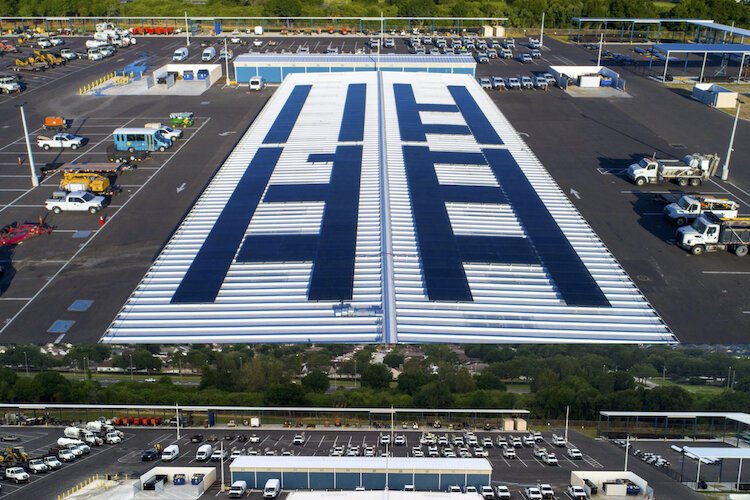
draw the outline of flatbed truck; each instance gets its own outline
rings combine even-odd
[[[628,177],[638,186],[642,186],[648,183],[658,183],[664,181],[672,181],[681,186],[699,186],[705,180],[714,175],[721,159],[715,154],[694,154],[684,156],[681,160],[671,159],[643,158],[637,163],[630,165],[627,170]]]
[[[711,212],[720,218],[736,218],[738,215],[739,203],[735,201],[727,199],[696,195],[683,195],[677,200],[665,206],[664,211],[665,217],[678,226],[683,226],[693,221],[700,215],[706,212]]]

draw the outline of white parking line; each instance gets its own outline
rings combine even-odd
[[[97,232],[91,237],[85,240],[74,254],[70,258],[67,263],[61,266],[41,287],[34,295],[31,300],[22,306],[12,317],[8,319],[0,330],[0,334],[27,308],[29,304],[41,294],[59,275],[63,270],[67,268],[90,243],[95,240],[95,236],[101,233]],[[125,207],[156,175],[147,178],[142,186],[135,191],[130,197],[126,199],[122,206]],[[187,138],[181,145],[175,154],[179,152],[192,138],[196,136],[198,131],[210,121],[210,117],[196,129],[196,133]],[[164,168],[174,157],[174,155],[167,158],[160,168]],[[122,212],[118,210],[114,214],[108,215],[110,220],[116,217]],[[51,176],[42,181],[42,183],[48,179],[53,178]],[[24,193],[17,200],[26,195]],[[2,207],[0,212],[6,208],[8,207]]]

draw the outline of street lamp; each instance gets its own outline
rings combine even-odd
[[[722,169],[721,176],[721,180],[728,180],[730,159],[733,151],[733,145],[738,122],[739,117],[740,113],[741,101],[738,100],[737,105],[735,117],[729,143],[725,162]]]
[[[23,104],[18,105],[20,111],[21,117],[28,157],[29,157],[29,163],[31,176],[32,186],[37,188],[39,185],[39,177],[37,173],[33,157],[25,115],[24,111]]]

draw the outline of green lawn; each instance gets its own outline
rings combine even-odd
[[[658,385],[668,386],[666,385],[674,385],[678,386],[691,393],[701,395],[708,395],[715,394],[724,390],[725,388],[713,386],[680,384],[677,384],[669,380],[655,379],[650,379],[650,383],[651,382]]]
[[[676,4],[672,2],[664,1],[655,1],[653,2],[652,2],[657,9],[660,13],[668,12],[673,9]]]

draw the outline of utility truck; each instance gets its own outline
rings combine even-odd
[[[45,150],[48,150],[52,148],[70,148],[74,150],[84,145],[85,140],[83,137],[68,133],[59,133],[49,137],[41,135],[37,137],[37,145]]]
[[[696,219],[691,226],[684,226],[677,229],[676,240],[679,246],[695,255],[700,255],[708,251],[728,250],[741,257],[747,255],[750,244],[750,217],[723,219],[711,212],[705,212]]]
[[[664,208],[664,213],[667,218],[678,226],[683,226],[693,221],[700,215],[706,212],[711,212],[721,218],[736,218],[738,214],[739,203],[728,199],[710,197],[695,195],[682,195],[676,202],[670,203]]]
[[[719,164],[720,159],[718,155],[694,153],[686,156],[680,160],[672,159],[643,158],[637,163],[630,165],[627,170],[628,177],[638,186],[642,186],[648,183],[658,183],[664,181],[672,181],[681,186],[698,186],[705,180],[714,175]]]

